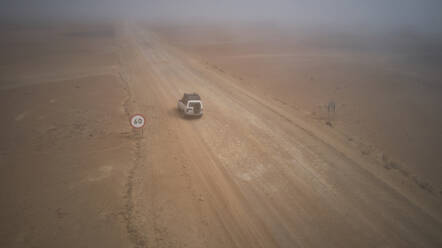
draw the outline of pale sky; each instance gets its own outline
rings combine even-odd
[[[100,18],[104,17],[117,18],[125,17],[142,18],[162,18],[166,20],[206,18],[206,19],[235,21],[239,20],[254,21],[270,21],[303,25],[330,25],[341,26],[362,25],[379,28],[400,27],[412,27],[418,29],[442,32],[442,0],[331,0],[247,0],[127,0],[123,1],[115,0],[36,0],[32,1],[24,0],[0,1],[0,14],[4,17],[8,16],[21,17],[61,17],[80,18],[89,17]]]

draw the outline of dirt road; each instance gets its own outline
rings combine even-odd
[[[297,117],[296,110],[292,110],[274,100],[252,94],[235,83],[236,79],[170,46],[159,37],[137,25],[122,23],[115,30],[119,65],[109,73],[118,77],[126,96],[122,102],[108,104],[123,111],[118,117],[126,117],[137,112],[144,113],[147,123],[143,136],[126,128],[126,135],[102,141],[100,148],[112,143],[116,148],[107,153],[112,159],[121,160],[119,170],[110,170],[112,181],[93,178],[89,181],[103,183],[103,191],[110,190],[105,202],[106,218],[95,218],[96,199],[86,190],[63,201],[67,206],[71,202],[82,202],[83,210],[66,215],[74,220],[88,215],[74,231],[69,228],[70,222],[54,225],[49,217],[41,220],[38,225],[47,224],[47,233],[57,232],[57,243],[36,238],[29,244],[51,246],[71,240],[63,245],[75,247],[93,242],[93,246],[175,247],[442,247],[442,201],[440,195],[427,192],[400,175],[391,174],[375,161],[363,156],[344,139]],[[182,119],[176,110],[176,102],[184,92],[199,92],[203,99],[206,114],[200,119]],[[5,238],[7,247],[19,246],[24,239]],[[82,233],[87,231],[88,236],[80,242],[72,237],[71,231]],[[54,174],[63,182],[71,179]],[[48,201],[41,201],[39,205],[45,206]],[[93,238],[96,229],[100,235]],[[33,223],[32,216],[25,219]],[[23,229],[19,223],[15,229]],[[23,210],[14,210],[19,215]]]
[[[145,166],[134,169],[133,207],[138,214],[131,222],[140,233],[132,237],[137,241],[143,240],[151,246],[179,246],[185,244],[190,247],[325,247],[396,247],[437,246],[441,244],[440,209],[419,204],[399,190],[394,183],[389,183],[366,162],[358,161],[357,155],[340,150],[339,144],[330,144],[326,137],[320,137],[293,119],[273,103],[249,94],[234,85],[233,78],[189,58],[165,44],[153,34],[137,27],[126,27],[123,37],[122,67],[127,69],[127,73],[133,108],[147,114],[148,129],[143,139],[139,141],[140,164]],[[183,120],[176,112],[175,102],[183,93],[197,91],[203,96],[206,110],[205,116],[198,120]]]

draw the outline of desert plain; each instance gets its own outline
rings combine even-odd
[[[376,34],[315,31],[253,23],[238,25],[214,23],[153,23],[137,21],[77,22],[12,22],[1,22],[0,31],[0,247],[442,247],[442,241],[442,71],[441,39],[407,32]],[[198,119],[185,119],[176,111],[176,101],[186,92],[198,92],[203,99],[204,115]],[[147,120],[143,132],[130,128],[129,117],[136,113],[142,113]]]

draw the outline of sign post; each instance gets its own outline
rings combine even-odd
[[[130,123],[133,128],[137,129],[141,129],[142,137],[143,135],[143,128],[145,124],[145,119],[143,115],[139,114],[135,114],[130,117]]]

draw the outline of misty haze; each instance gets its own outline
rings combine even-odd
[[[442,247],[442,1],[358,1],[279,0],[275,1],[155,0],[27,1],[0,2],[0,208],[0,247],[346,247]]]

